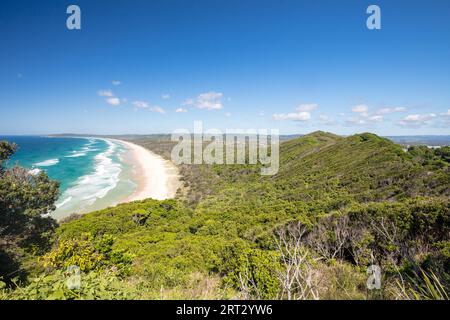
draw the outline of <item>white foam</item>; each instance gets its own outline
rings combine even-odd
[[[72,200],[72,198],[70,195],[69,197],[64,199],[63,201],[59,202],[59,201],[55,204],[56,208],[59,208],[63,206],[71,200]]]
[[[69,202],[75,204],[78,211],[88,206],[91,206],[98,199],[105,197],[110,190],[114,189],[119,181],[119,176],[122,170],[120,163],[114,162],[111,157],[113,156],[117,149],[117,145],[108,140],[104,140],[108,145],[108,149],[104,152],[99,154],[94,157],[95,163],[94,172],[79,178],[74,185],[65,191],[60,199],[70,199],[74,201],[62,202],[59,208],[69,204]]]
[[[75,153],[71,155],[65,156],[67,158],[72,158],[85,156],[87,154],[84,152],[78,152],[76,153]]]
[[[88,152],[98,151],[100,149],[92,148],[90,147],[95,143],[95,139],[88,139],[88,143],[85,144],[81,150],[71,151],[71,154],[64,157],[69,158],[74,158],[79,157],[86,156]]]
[[[38,163],[33,164],[36,166],[44,167],[51,166],[55,165],[59,163],[59,159],[48,159],[50,160],[46,160]]]

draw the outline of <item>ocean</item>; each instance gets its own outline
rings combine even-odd
[[[125,157],[126,147],[119,142],[97,138],[78,138],[31,136],[0,136],[0,140],[4,140],[18,144],[18,150],[8,162],[7,167],[18,165],[26,168],[34,175],[44,170],[52,180],[60,181],[60,196],[56,203],[56,210],[50,213],[57,221],[74,213],[84,213],[105,208],[126,200],[136,190],[137,185],[133,179],[133,166]]]

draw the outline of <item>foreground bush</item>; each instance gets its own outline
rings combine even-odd
[[[88,300],[101,299],[105,300],[130,299],[134,299],[136,295],[133,289],[126,287],[123,282],[114,272],[96,272],[82,273],[80,276],[80,283],[81,285],[79,289],[70,289],[68,282],[73,273],[57,271],[51,274],[43,274],[35,278],[31,278],[28,285],[20,287],[18,286],[12,289],[0,289],[0,299],[33,300],[71,300],[75,299],[82,300]]]

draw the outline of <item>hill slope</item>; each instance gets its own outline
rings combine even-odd
[[[181,172],[187,181],[188,194],[177,200],[161,201],[149,200],[121,205],[77,218],[62,224],[57,232],[56,243],[60,246],[68,241],[75,241],[75,248],[88,235],[100,243],[112,236],[111,249],[115,254],[100,253],[104,262],[94,265],[93,271],[124,264],[123,253],[132,255],[132,263],[120,277],[127,287],[140,288],[136,294],[142,298],[173,297],[197,298],[236,297],[265,298],[284,297],[279,276],[287,261],[280,258],[281,251],[274,239],[281,235],[280,230],[291,230],[300,223],[304,231],[304,239],[299,242],[314,263],[306,264],[313,271],[328,282],[336,282],[342,292],[325,285],[316,285],[321,297],[336,298],[365,298],[365,267],[372,263],[381,264],[394,285],[397,273],[408,274],[426,265],[444,278],[449,274],[449,195],[450,175],[448,162],[437,154],[425,157],[416,151],[406,152],[399,146],[386,139],[367,133],[344,138],[328,133],[317,132],[284,142],[280,146],[280,172],[272,177],[259,176],[259,166],[237,165],[213,165],[183,166]],[[80,252],[56,248],[42,259],[53,269],[61,268],[69,261],[78,259],[90,261],[90,256],[80,258]],[[242,274],[249,276],[248,283],[259,287],[253,289],[243,286]],[[213,293],[204,291],[212,282],[214,288]],[[140,141],[151,149],[153,143]],[[94,253],[99,247],[92,247]],[[161,150],[161,141],[157,145]]]

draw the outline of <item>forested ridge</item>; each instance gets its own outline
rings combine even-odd
[[[282,142],[280,146],[280,170],[276,176],[260,176],[260,165],[180,165],[183,184],[175,200],[156,201],[152,199],[125,204],[80,216],[74,215],[57,226],[48,218],[40,216],[54,204],[56,187],[44,174],[15,180],[14,172],[3,167],[0,172],[1,191],[0,196],[0,254],[2,266],[0,273],[0,298],[9,299],[167,299],[241,298],[250,299],[447,299],[450,286],[450,231],[449,224],[450,168],[450,148],[431,149],[418,146],[406,150],[387,139],[368,133],[345,137],[323,132],[316,132],[302,137]],[[168,158],[174,143],[162,136],[158,138],[132,137],[128,139]],[[82,287],[72,291],[65,286],[65,270],[72,265],[80,266],[82,273]],[[366,269],[371,265],[379,265],[382,271],[382,285],[380,290],[368,290]],[[13,234],[9,225],[19,220],[28,222],[27,234],[19,230]],[[15,150],[2,143],[1,161],[6,160]],[[43,193],[46,201],[35,202]],[[36,229],[41,237],[35,241]]]

